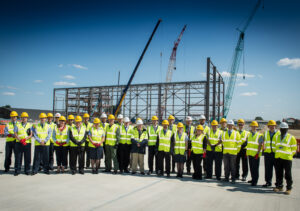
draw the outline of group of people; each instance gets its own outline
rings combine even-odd
[[[39,115],[40,122],[34,125],[28,122],[28,115],[25,111],[21,115],[21,121],[17,122],[18,112],[12,111],[10,115],[11,120],[6,126],[4,132],[6,137],[5,158],[4,168],[6,173],[10,170],[12,151],[15,155],[15,176],[20,175],[23,156],[24,156],[24,170],[26,175],[35,175],[42,169],[47,175],[53,168],[53,153],[56,152],[57,173],[65,173],[69,161],[70,170],[73,175],[77,173],[84,174],[84,168],[91,166],[93,174],[98,174],[102,158],[105,157],[105,172],[120,173],[127,173],[136,174],[139,169],[141,175],[145,175],[144,158],[148,146],[148,175],[155,174],[170,177],[170,173],[177,173],[176,177],[183,178],[184,166],[186,165],[187,174],[191,175],[191,163],[194,170],[192,178],[196,180],[206,179],[212,179],[214,166],[214,174],[217,180],[221,180],[222,160],[224,164],[225,183],[230,181],[234,184],[236,180],[246,181],[249,167],[252,179],[248,181],[253,186],[258,185],[260,158],[264,152],[265,170],[265,183],[262,187],[272,187],[273,168],[276,174],[275,192],[283,191],[283,177],[284,173],[287,185],[285,193],[290,195],[292,187],[292,161],[297,149],[297,145],[295,137],[288,133],[288,123],[282,122],[278,131],[275,120],[268,121],[268,129],[263,134],[258,131],[258,122],[252,121],[250,125],[251,131],[244,130],[245,124],[244,119],[239,119],[236,127],[233,120],[227,120],[223,117],[220,121],[220,128],[218,121],[213,120],[208,127],[205,116],[201,115],[198,126],[193,126],[193,119],[188,116],[184,123],[175,124],[175,117],[171,115],[159,125],[158,117],[153,115],[151,125],[145,126],[142,119],[138,118],[135,125],[131,124],[129,118],[119,114],[115,123],[115,116],[111,114],[107,117],[105,113],[91,123],[89,114],[85,113],[83,117],[70,115],[67,119],[59,114],[43,113]],[[35,147],[33,164],[31,169],[31,145],[33,137]],[[240,161],[242,165],[242,173],[240,178]]]

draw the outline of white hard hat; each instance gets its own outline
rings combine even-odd
[[[123,115],[121,114],[119,114],[117,118],[119,119],[123,119]]]
[[[289,127],[287,123],[286,122],[282,122],[281,121],[280,128],[284,129],[288,129]]]
[[[55,116],[56,117],[58,118],[62,116],[61,115],[60,113],[56,113]]]
[[[187,121],[192,121],[192,117],[188,116],[186,118]]]
[[[232,120],[230,120],[226,123],[229,125],[234,125],[234,121]]]
[[[130,122],[129,118],[127,117],[125,117],[124,120],[125,124],[127,122]]]
[[[137,120],[136,124],[138,125],[142,125],[143,123],[143,121],[141,120]]]
[[[201,119],[205,119],[207,118],[203,115],[200,115],[200,121]]]
[[[102,113],[100,118],[107,118],[107,115],[104,113]]]

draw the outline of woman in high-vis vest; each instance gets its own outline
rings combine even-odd
[[[89,134],[89,138],[90,156],[92,168],[92,173],[94,174],[98,174],[98,170],[100,167],[100,159],[104,158],[103,157],[103,145],[102,145],[105,139],[105,133],[102,127],[99,127],[100,121],[100,119],[99,118],[95,118],[93,123],[95,124],[90,128]]]
[[[59,125],[55,125],[54,127],[52,141],[53,139],[56,155],[57,169],[57,173],[61,173],[60,172],[64,173],[65,169],[65,167],[67,164],[67,148],[69,145],[69,138],[68,134],[69,130],[69,126],[67,125],[66,124],[66,118],[63,116],[62,115],[59,119]]]
[[[173,152],[174,154],[174,160],[176,164],[177,162],[177,176],[175,177],[179,177],[182,178],[183,176],[184,163],[186,162],[187,153],[188,145],[188,137],[186,133],[184,132],[183,131],[183,125],[180,121],[177,125],[177,130],[174,135],[174,148]]]

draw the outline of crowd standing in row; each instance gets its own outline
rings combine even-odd
[[[157,116],[152,116],[152,124],[147,127],[143,124],[142,119],[138,118],[135,126],[131,124],[129,118],[119,115],[115,123],[115,116],[111,114],[107,117],[104,112],[100,118],[94,118],[93,123],[89,122],[90,116],[86,113],[83,117],[70,115],[66,118],[57,113],[53,120],[53,113],[41,113],[39,123],[33,124],[27,122],[29,116],[25,111],[21,115],[21,122],[17,122],[18,112],[12,111],[10,115],[12,120],[5,127],[6,144],[5,151],[5,173],[10,170],[12,151],[15,155],[15,176],[20,175],[23,156],[24,156],[24,170],[26,175],[35,175],[42,169],[46,175],[53,169],[53,153],[56,152],[57,173],[64,173],[68,165],[68,156],[70,169],[73,175],[77,173],[84,174],[84,167],[88,168],[91,164],[93,174],[98,174],[102,158],[105,157],[105,172],[120,173],[129,173],[136,174],[139,169],[141,175],[145,175],[144,160],[145,151],[148,146],[148,175],[155,174],[170,177],[170,173],[177,173],[177,178],[183,178],[184,164],[186,164],[187,174],[191,175],[191,163],[194,170],[192,178],[198,180],[204,179],[212,179],[214,165],[214,171],[217,180],[221,180],[222,160],[224,164],[224,182],[229,182],[230,178],[233,185],[238,180],[246,181],[248,173],[248,161],[252,180],[247,181],[253,186],[258,185],[260,158],[264,151],[265,171],[265,183],[263,187],[272,187],[273,168],[275,168],[276,178],[274,192],[283,191],[283,173],[287,184],[285,194],[290,194],[292,187],[292,160],[297,148],[295,137],[288,133],[288,125],[284,121],[280,125],[280,130],[276,130],[276,123],[273,119],[268,122],[268,130],[263,134],[258,131],[258,123],[254,120],[250,125],[251,131],[244,130],[245,123],[243,119],[238,120],[237,128],[232,120],[220,119],[221,128],[216,120],[211,121],[211,128],[207,125],[205,116],[201,115],[198,126],[192,126],[192,117],[187,117],[185,123],[174,124],[175,118],[171,114],[167,120],[162,120],[162,126],[158,125],[158,120]],[[31,169],[31,143],[33,137],[35,147],[33,164]],[[240,162],[242,162],[242,174],[240,179]],[[175,163],[177,167],[175,172]]]

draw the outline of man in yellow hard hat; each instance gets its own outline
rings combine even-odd
[[[53,170],[54,159],[53,154],[54,156],[54,144],[53,140],[52,136],[53,138],[53,133],[55,125],[55,123],[53,121],[53,115],[52,113],[48,113],[47,116],[47,124],[50,126],[52,133],[50,137],[49,155],[49,169],[52,170]]]
[[[175,117],[173,115],[169,115],[168,120],[169,124],[168,129],[171,130],[172,134],[172,136],[174,135],[177,130],[177,126],[178,125],[174,124],[175,120]],[[171,151],[172,166],[171,165],[172,173],[175,173],[175,162],[174,157],[172,152]],[[171,150],[173,149],[171,146]]]
[[[28,117],[29,117],[28,113],[24,112],[22,112],[21,117],[21,123],[17,125],[15,132],[16,143],[15,148],[15,175],[16,177],[19,173],[20,174],[22,163],[22,158],[24,153],[24,167],[25,165],[24,171],[26,175],[30,175],[31,152],[31,142],[32,132],[31,127],[32,129],[32,124],[28,123]]]
[[[210,129],[209,128],[208,124],[206,122],[206,117],[204,115],[200,115],[199,124],[200,125],[202,126],[204,130],[203,129],[203,134],[206,135],[208,134]],[[204,174],[206,174],[206,154],[203,158],[203,166]]]
[[[182,178],[183,177],[184,163],[185,163],[187,159],[187,155],[188,145],[189,138],[186,132],[184,132],[184,127],[182,123],[181,122],[177,124],[177,130],[173,137],[174,145],[173,143],[174,149],[173,151],[175,163],[177,163],[177,176],[175,177],[179,177]]]
[[[219,128],[223,131],[227,131],[227,120],[225,118],[221,118],[220,123],[221,124],[221,128]]]
[[[74,122],[75,118],[74,115],[70,114],[72,115],[68,115],[68,119],[67,124],[70,126],[74,126]]]
[[[12,154],[15,150],[15,144],[16,140],[15,135],[15,131],[19,123],[17,121],[18,114],[16,111],[12,111],[10,114],[11,120],[10,122],[6,124],[4,131],[4,136],[6,137],[5,154],[5,160],[4,164],[5,172],[8,172],[10,168],[11,162],[11,158]]]
[[[90,121],[89,123],[90,117],[91,116],[87,113],[86,112],[83,116],[83,121],[82,126],[87,128],[85,130],[89,132],[91,128],[93,125]],[[89,138],[87,137],[86,141],[87,143],[85,145],[86,163],[86,168],[89,168],[90,166],[90,160],[91,162],[90,155],[90,148],[88,142],[89,142]]]
[[[123,124],[119,127],[120,131],[120,140],[119,145],[120,159],[119,163],[120,173],[122,174],[123,172],[128,173],[129,173],[128,167],[130,163],[130,157],[132,142],[131,143],[132,129],[133,129],[131,125],[130,126],[130,121],[128,117],[125,117],[124,120],[124,124]]]
[[[191,173],[191,138],[193,137],[195,130],[194,126],[192,126],[192,121],[193,121],[192,117],[188,116],[186,118],[186,124],[184,126],[184,131],[187,135],[188,139],[188,149],[186,162],[187,174],[190,175]]]

